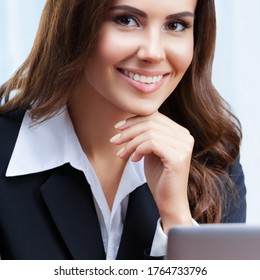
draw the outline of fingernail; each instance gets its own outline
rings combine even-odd
[[[116,155],[119,157],[122,155],[125,149],[125,147],[124,147],[118,151]]]
[[[122,120],[124,121],[121,121],[116,124],[115,124],[114,128],[118,129],[119,128],[123,126],[126,122],[126,120]]]
[[[116,135],[111,138],[110,141],[112,143],[116,142],[121,136],[123,134],[120,133]]]
[[[135,161],[135,153],[134,153],[130,156],[131,160],[131,161]]]

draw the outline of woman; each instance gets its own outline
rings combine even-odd
[[[2,258],[27,259],[127,259],[162,258],[165,253],[168,229],[175,224],[193,225],[197,223],[245,222],[245,190],[243,172],[239,162],[239,149],[241,134],[238,120],[232,114],[211,83],[211,73],[215,40],[215,9],[213,0],[164,0],[160,1],[120,0],[112,1],[48,0],[44,9],[37,36],[30,55],[14,76],[1,89],[1,128],[0,230]],[[16,94],[14,98],[9,98],[14,89]]]

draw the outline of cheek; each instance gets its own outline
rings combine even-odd
[[[170,63],[174,66],[175,70],[177,73],[175,74],[181,74],[186,71],[189,66],[191,63],[193,56],[193,41],[189,41],[191,42],[180,42],[179,44],[175,44],[171,46],[171,48],[169,52],[169,57]]]
[[[125,36],[121,34],[123,33],[114,32],[110,30],[106,32],[106,30],[104,30],[100,35],[99,39],[97,43],[96,53],[103,64],[112,65],[113,65],[125,59],[133,54],[135,50],[137,42],[136,43],[136,38],[132,38],[132,36]]]

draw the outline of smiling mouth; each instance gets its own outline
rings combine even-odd
[[[162,80],[163,76],[164,75],[153,76],[149,76],[141,75],[136,73],[130,72],[126,70],[122,69],[118,69],[121,73],[133,80],[137,82],[143,83],[146,84],[153,84],[158,83]]]

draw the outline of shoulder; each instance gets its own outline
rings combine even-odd
[[[244,196],[246,192],[245,183],[245,179],[243,170],[242,166],[240,162],[240,157],[238,156],[234,162],[229,168],[229,175],[231,179],[235,184],[239,190],[239,191],[244,193]]]
[[[234,191],[231,190],[230,194],[229,192],[229,199],[227,209],[227,213],[223,220],[223,222],[234,223],[238,223],[247,221],[246,220],[246,211],[247,207],[246,202],[246,192],[247,194],[245,183],[245,179],[243,170],[242,166],[240,162],[240,157],[237,157],[237,158],[234,162],[229,168],[229,175],[234,184]]]
[[[0,165],[1,171],[2,173],[2,168],[7,165],[11,156],[20,128],[25,112],[24,110],[16,110],[10,113],[0,114],[0,136],[1,134],[0,141],[0,159],[1,157]]]
[[[18,135],[19,131],[25,112],[24,110],[17,110],[12,112],[0,115],[0,135],[1,133],[0,142],[0,147],[1,149],[4,145],[6,149],[6,145],[7,146],[10,141],[10,145],[13,141],[11,140],[15,141]]]
[[[1,134],[2,136],[2,132],[6,132],[7,134],[10,132],[17,130],[19,131],[25,112],[25,110],[18,109],[20,110],[15,110],[15,111],[3,114],[0,114],[0,128]]]

